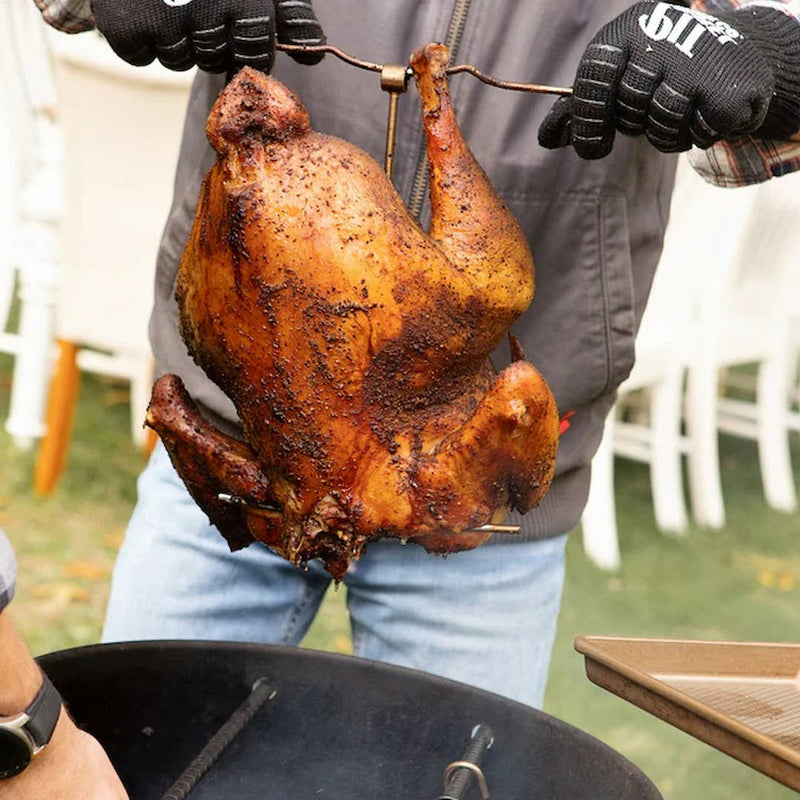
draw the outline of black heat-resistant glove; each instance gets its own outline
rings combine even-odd
[[[186,70],[195,65],[208,72],[224,72],[236,66],[250,66],[269,72],[274,64],[275,39],[284,44],[317,45],[325,43],[324,34],[309,0],[91,0],[97,27],[120,57],[137,66],[149,65],[156,57],[166,67],[173,70]],[[302,54],[294,57],[304,63],[317,63],[322,56],[315,54]]]
[[[661,2],[639,2],[600,30],[584,54],[577,73],[573,97],[558,100],[538,131],[540,144],[549,149],[573,144],[578,155],[590,159],[606,157],[612,149],[616,131],[632,136],[645,135],[654,146],[665,153],[687,150],[694,145],[705,149],[720,140],[751,132],[770,139],[785,139],[800,130],[800,26],[791,16],[771,8],[751,6],[716,16]]]

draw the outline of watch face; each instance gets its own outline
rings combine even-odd
[[[13,732],[0,728],[0,779],[12,777],[22,771],[31,762],[31,751],[29,743],[21,736]]]

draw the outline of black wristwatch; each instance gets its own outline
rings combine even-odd
[[[58,719],[62,702],[60,694],[47,677],[43,673],[43,683],[36,696],[24,712],[13,717],[0,717],[0,779],[10,778],[22,772],[30,763],[33,757],[39,753],[49,742]]]

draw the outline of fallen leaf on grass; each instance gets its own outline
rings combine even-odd
[[[352,648],[350,638],[344,635],[336,635],[333,641],[333,648],[335,652],[345,654],[351,654]]]
[[[122,545],[124,538],[124,532],[109,532],[104,534],[103,538],[103,542],[105,546],[118,550]]]
[[[760,570],[757,575],[757,580],[760,585],[766,588],[774,588],[776,581],[776,574],[770,570]]]
[[[778,587],[783,591],[790,591],[794,589],[796,584],[796,580],[794,575],[790,573],[784,573],[779,576],[778,583]]]
[[[734,553],[734,562],[737,568],[755,574],[756,582],[765,588],[774,589],[785,592],[791,592],[796,588],[800,574],[800,559],[796,555],[780,557],[753,552]]]
[[[64,567],[64,573],[67,577],[92,580],[106,579],[110,574],[111,569],[107,566],[83,561],[75,561],[67,563]]]
[[[786,592],[792,591],[796,585],[796,580],[793,574],[785,571],[777,572],[767,569],[758,571],[757,580],[760,585],[769,589],[776,589]]]
[[[91,595],[89,591],[77,584],[62,582],[59,583],[40,585],[33,590],[33,595],[35,599],[66,605],[73,602],[80,603],[87,602],[91,599]]]

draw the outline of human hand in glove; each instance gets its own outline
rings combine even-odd
[[[551,149],[572,144],[580,157],[594,160],[610,154],[617,131],[632,136],[645,135],[657,149],[666,152],[685,151],[693,145],[706,149],[719,140],[749,133],[772,139],[786,139],[800,129],[800,24],[780,10],[753,5],[714,16],[663,2],[640,2],[605,26],[589,45],[578,68],[573,97],[559,99],[539,130],[540,145]]]
[[[269,73],[274,63],[275,40],[285,44],[306,45],[319,45],[325,42],[324,34],[309,0],[91,0],[97,27],[120,57],[137,66],[149,65],[156,57],[166,67],[173,70],[186,70],[196,65],[207,72],[224,72],[236,66],[251,66]],[[297,54],[295,59],[304,63],[317,63],[322,57],[318,54]]]

